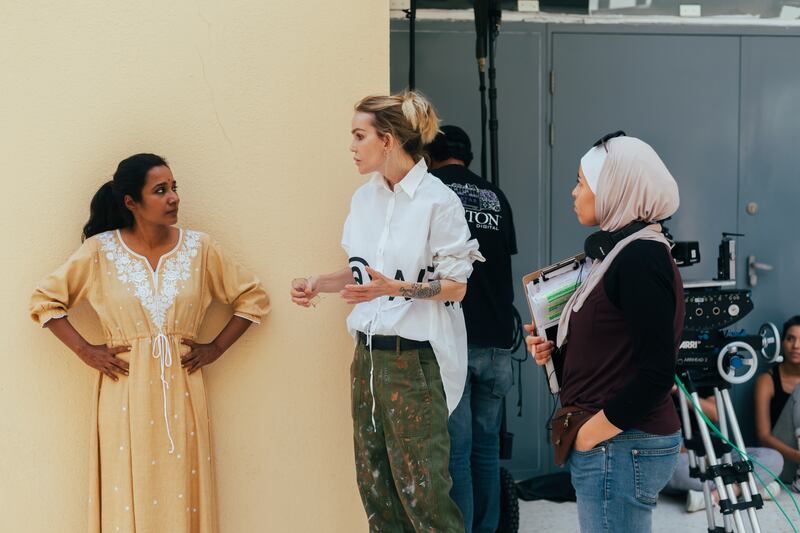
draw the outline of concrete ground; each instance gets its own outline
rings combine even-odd
[[[543,500],[528,502],[520,500],[520,533],[571,533],[579,531],[576,504],[572,502],[562,503],[555,503]],[[685,510],[685,499],[662,495],[654,512],[653,533],[707,533],[706,511],[700,511],[689,514]],[[800,516],[785,491],[778,496],[778,501],[798,530],[793,530],[774,502],[766,502],[764,508],[756,512],[762,533],[789,533],[800,530]],[[795,499],[800,503],[800,495],[794,494]],[[718,514],[718,524],[722,524]]]

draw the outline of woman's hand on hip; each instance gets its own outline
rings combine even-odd
[[[117,373],[127,376],[129,372],[129,367],[128,362],[117,358],[116,355],[122,353],[130,351],[130,346],[125,346],[109,347],[105,345],[95,345],[87,344],[82,349],[78,350],[77,354],[83,362],[107,376],[114,381],[118,381]]]
[[[348,304],[356,304],[370,301],[376,298],[387,296],[398,296],[394,280],[387,277],[381,273],[369,267],[365,267],[367,272],[371,278],[370,282],[362,285],[356,284],[349,284],[339,293]]]
[[[181,366],[187,370],[189,374],[194,372],[204,366],[214,362],[222,355],[223,351],[213,343],[207,344],[196,343],[188,339],[182,339],[181,343],[190,347],[190,351],[185,355],[181,357]]]
[[[610,439],[622,432],[622,430],[611,423],[606,416],[603,409],[593,415],[579,430],[573,446],[575,450],[582,452],[589,451],[600,443]]]
[[[573,447],[575,451],[584,452],[591,450],[597,443],[593,441],[586,424],[584,424],[579,430],[576,436]]]
[[[528,351],[532,354],[537,365],[544,365],[551,359],[554,348],[554,343],[541,336],[529,335],[525,339]],[[529,333],[532,333],[536,330],[534,324],[524,324],[524,330]]]

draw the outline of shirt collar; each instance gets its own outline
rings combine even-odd
[[[396,192],[398,188],[403,191],[413,200],[415,193],[423,179],[427,173],[428,169],[425,159],[421,158],[395,187]],[[372,182],[376,185],[390,190],[383,176],[379,173],[375,173],[372,178]]]

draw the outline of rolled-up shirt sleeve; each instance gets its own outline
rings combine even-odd
[[[433,218],[430,231],[430,247],[433,254],[433,279],[444,280],[466,283],[473,270],[472,263],[476,261],[485,261],[479,250],[478,240],[470,238],[470,232],[465,217],[464,209],[458,197],[453,194],[452,200],[436,211]]]

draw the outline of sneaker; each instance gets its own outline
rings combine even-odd
[[[766,485],[766,489],[767,489],[771,492],[772,496],[770,496],[770,493],[763,489],[761,490],[762,499],[766,501],[772,500],[773,496],[777,498],[781,491],[781,486],[777,481],[773,481]]]
[[[800,493],[800,478],[796,477],[795,479],[789,487],[792,491],[796,493]]]
[[[706,504],[704,494],[702,491],[689,490],[687,493],[686,506],[686,511],[690,513],[702,510],[706,508]]]

